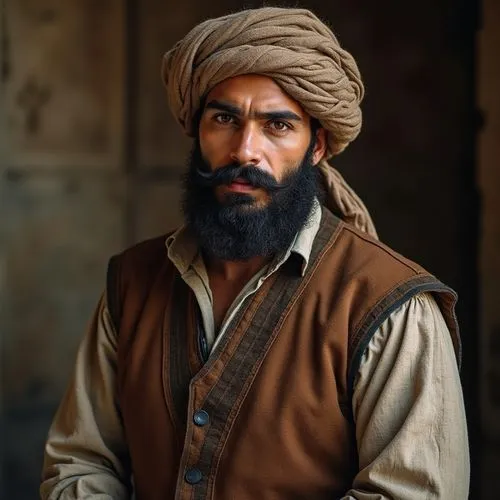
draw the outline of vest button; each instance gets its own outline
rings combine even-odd
[[[190,468],[185,471],[185,473],[184,477],[186,482],[193,485],[198,483],[200,482],[202,478],[202,474],[200,470],[196,468]]]
[[[209,421],[209,416],[207,412],[203,410],[199,410],[194,413],[193,418],[194,423],[198,426],[205,426]]]

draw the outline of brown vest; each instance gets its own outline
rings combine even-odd
[[[163,237],[144,242],[111,259],[108,274],[108,304],[119,334],[118,353],[118,392],[138,500],[180,499],[249,500],[333,499],[341,496],[350,488],[358,467],[351,402],[354,380],[363,352],[375,331],[391,312],[419,292],[433,292],[451,331],[458,358],[461,350],[454,310],[456,294],[420,267],[343,222],[325,209],[305,275],[301,277],[300,262],[293,256],[245,302],[218,345],[205,363],[200,347],[202,335],[196,298],[167,257]]]

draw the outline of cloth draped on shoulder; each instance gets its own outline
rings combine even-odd
[[[342,48],[332,31],[308,9],[265,7],[243,11],[206,21],[196,26],[163,57],[162,78],[167,90],[170,108],[186,134],[192,137],[196,135],[195,125],[197,114],[203,99],[214,86],[226,79],[245,74],[261,74],[272,78],[313,117],[327,130],[328,147],[327,155],[319,164],[327,189],[326,205],[348,222],[376,237],[374,225],[364,204],[335,169],[327,162],[327,158],[342,152],[359,133],[362,121],[360,105],[364,92],[360,74],[354,58]]]

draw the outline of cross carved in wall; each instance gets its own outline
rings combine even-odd
[[[32,135],[36,134],[39,131],[41,119],[41,111],[44,105],[50,100],[51,92],[48,86],[41,85],[34,77],[29,77],[17,94],[17,103],[23,110],[25,114],[25,129],[27,134]]]

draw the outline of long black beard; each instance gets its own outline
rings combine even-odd
[[[254,166],[234,164],[219,168],[213,172],[203,157],[197,140],[190,157],[188,172],[184,179],[183,211],[186,221],[193,231],[203,252],[219,259],[231,261],[246,260],[255,256],[269,257],[287,251],[298,231],[307,224],[312,212],[313,203],[318,190],[318,173],[312,162],[314,141],[312,141],[299,167],[288,173],[280,184],[273,177]],[[244,193],[235,193],[227,194],[221,203],[215,196],[215,187],[222,184],[229,184],[237,178],[241,178],[253,185],[267,191],[269,199],[265,206],[255,207],[256,201],[252,195]]]

